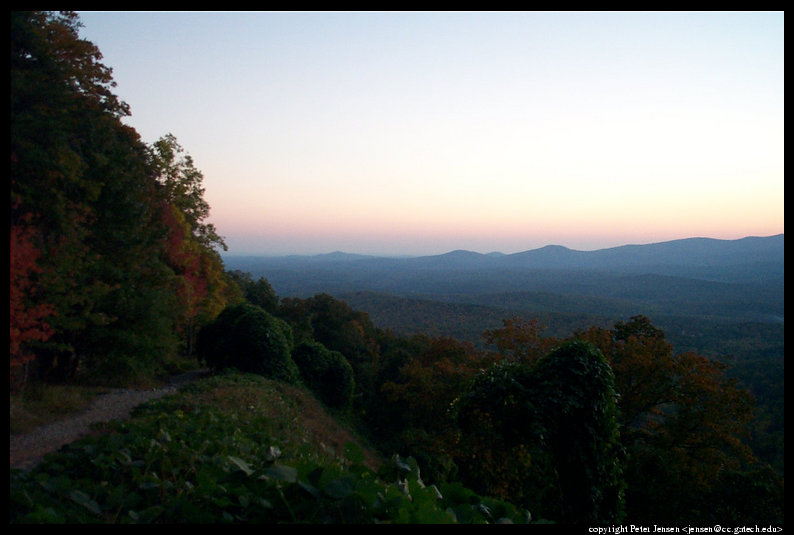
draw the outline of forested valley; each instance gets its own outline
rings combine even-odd
[[[317,399],[335,418],[352,426],[390,464],[375,475],[353,461],[334,467],[297,468],[272,463],[282,452],[265,448],[264,419],[247,428],[243,412],[221,413],[179,405],[155,405],[151,428],[130,434],[144,453],[173,451],[154,462],[135,461],[133,446],[117,446],[128,435],[117,431],[102,439],[118,448],[109,453],[90,441],[79,452],[88,457],[72,480],[53,472],[68,463],[51,462],[32,475],[11,472],[12,522],[428,522],[546,522],[588,525],[783,525],[782,324],[719,321],[711,308],[699,320],[622,307],[617,296],[600,296],[577,313],[549,294],[499,294],[545,304],[547,309],[478,303],[455,296],[431,299],[419,286],[412,298],[364,287],[323,289],[302,294],[281,288],[280,279],[224,261],[225,240],[211,223],[200,171],[175,137],[167,133],[150,145],[122,121],[131,111],[113,92],[112,72],[95,46],[79,37],[80,22],[74,13],[11,12],[10,387],[11,400],[40,385],[77,384],[123,386],[185,370],[209,366],[220,379],[230,370],[240,373],[238,410],[252,412],[251,376],[275,389],[297,388]],[[216,436],[189,441],[188,435],[215,429]],[[223,443],[223,459],[203,453]],[[183,469],[178,463],[194,448],[198,452]],[[405,475],[390,487],[395,466]],[[218,463],[213,476],[200,476],[212,463]],[[736,285],[737,294],[764,299]],[[167,443],[179,440],[179,449],[166,450]]]

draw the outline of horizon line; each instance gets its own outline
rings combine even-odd
[[[506,253],[499,251],[490,251],[485,253],[468,249],[452,249],[441,253],[413,254],[408,253],[396,254],[383,254],[363,253],[335,250],[329,252],[307,253],[284,253],[278,254],[256,253],[230,253],[226,251],[219,252],[222,257],[266,257],[273,258],[296,257],[313,257],[339,255],[357,256],[375,258],[416,258],[442,256],[454,253],[470,253],[484,256],[493,255],[504,255],[519,254],[551,247],[558,247],[575,252],[594,252],[624,247],[653,245],[692,240],[706,240],[728,242],[750,239],[764,239],[784,236],[784,232],[765,236],[749,235],[734,239],[722,238],[715,238],[704,236],[697,236],[643,243],[630,243],[593,249],[576,249],[560,244],[547,244],[539,247],[517,251],[512,253]]]

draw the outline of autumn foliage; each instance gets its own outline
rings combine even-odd
[[[33,242],[34,229],[12,224],[10,232],[10,368],[12,387],[20,383],[24,378],[15,377],[34,356],[31,350],[26,347],[29,342],[46,341],[54,332],[45,320],[55,313],[54,307],[47,303],[30,304],[28,297],[35,294],[36,288],[34,277],[42,269],[36,264],[40,254]]]
[[[216,248],[226,247],[207,219],[209,207],[203,199],[202,175],[170,133],[148,147],[136,131],[120,122],[131,111],[113,93],[112,70],[101,63],[102,55],[95,45],[79,37],[80,21],[74,12],[15,11],[11,13],[11,370],[27,370],[22,378],[51,381],[70,380],[79,375],[103,382],[123,381],[137,375],[163,373],[180,358],[192,358],[196,329],[216,316],[234,295]]]

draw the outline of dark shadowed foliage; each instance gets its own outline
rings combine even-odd
[[[301,343],[293,350],[292,357],[299,369],[301,378],[308,387],[328,406],[339,409],[347,409],[351,406],[355,385],[354,374],[351,366],[340,352],[329,350],[319,343],[306,341]]]
[[[293,383],[298,380],[298,370],[291,357],[292,345],[292,336],[290,327],[284,321],[269,314],[258,306],[247,303],[230,306],[222,312],[216,320],[202,329],[198,337],[198,354],[208,365],[217,370],[228,368],[259,374],[265,377]]]

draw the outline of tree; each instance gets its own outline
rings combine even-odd
[[[475,377],[471,385],[455,403],[455,412],[460,428],[460,464],[463,480],[496,495],[513,497],[540,515],[560,522],[599,524],[620,522],[623,517],[622,451],[619,439],[613,373],[602,354],[593,345],[580,341],[568,341],[533,364],[526,361],[501,361]]]
[[[494,358],[476,350],[472,344],[445,337],[428,339],[427,345],[407,358],[394,379],[385,381],[379,388],[389,403],[400,408],[399,420],[391,422],[392,443],[402,454],[411,456],[417,459],[428,477],[435,480],[442,480],[450,476],[455,470],[452,459],[454,438],[457,428],[450,410],[453,402],[465,389],[472,377],[494,362]]]
[[[128,114],[127,106],[113,95],[111,70],[100,63],[102,56],[94,45],[78,37],[79,22],[75,13],[19,12],[11,12],[11,110],[10,133],[11,168],[10,173],[11,224],[33,229],[29,235],[32,247],[39,251],[39,289],[31,305],[42,304],[54,308],[49,325],[53,331],[45,350],[39,347],[37,363],[41,374],[67,375],[75,370],[78,334],[89,325],[107,322],[107,317],[94,310],[93,303],[109,290],[109,286],[93,276],[98,258],[87,243],[103,184],[87,176],[87,155],[95,150],[91,141],[103,139],[120,117]]]
[[[29,362],[34,358],[27,345],[32,342],[47,340],[53,333],[45,319],[55,313],[53,306],[47,303],[39,303],[31,306],[28,302],[28,297],[36,293],[35,275],[41,271],[37,264],[40,254],[33,244],[31,236],[32,230],[15,224],[10,231],[10,368],[12,387],[24,387],[27,380],[27,370]]]
[[[321,343],[305,341],[296,346],[292,353],[292,357],[300,371],[300,375],[306,385],[328,406],[338,409],[346,410],[351,407],[355,385],[354,374],[351,366],[340,352],[327,350]]]
[[[214,369],[234,368],[240,371],[259,374],[265,377],[290,383],[297,383],[299,375],[299,371],[291,356],[293,345],[293,339],[290,327],[286,322],[269,314],[259,307],[248,303],[229,306],[211,323],[202,328],[198,337],[198,355]]]
[[[167,203],[174,206],[184,217],[192,236],[202,247],[208,248],[219,247],[227,251],[227,247],[222,237],[218,235],[214,225],[205,222],[210,210],[209,204],[204,200],[203,175],[195,166],[192,157],[184,151],[172,134],[167,134],[152,144],[149,151],[149,162],[152,172],[161,188],[161,194]]]
[[[543,328],[536,319],[525,320],[519,316],[502,320],[503,328],[488,330],[483,333],[486,343],[495,345],[499,353],[502,357],[534,363],[546,354],[558,343],[557,339],[542,336]]]
[[[254,281],[251,274],[237,270],[234,270],[227,273],[228,277],[237,284],[241,291],[243,298],[252,304],[259,306],[271,314],[275,314],[278,309],[280,299],[266,278],[262,277]]]
[[[662,331],[654,327],[646,316],[634,316],[627,322],[618,322],[612,330],[593,327],[575,335],[594,343],[606,357],[615,373],[615,384],[619,397],[621,440],[628,454],[626,470],[628,519],[634,522],[695,522],[706,510],[716,507],[706,501],[727,471],[738,470],[754,461],[746,442],[748,425],[752,418],[753,401],[750,394],[727,376],[725,364],[690,352],[674,354]]]
[[[385,382],[380,388],[393,401],[404,401],[406,405],[407,427],[421,428],[427,430],[438,430],[452,423],[448,412],[450,404],[459,396],[469,379],[491,363],[482,353],[477,351],[472,344],[458,341],[447,337],[440,337],[431,340],[426,350],[412,356],[400,369],[399,380]]]
[[[196,335],[201,326],[213,320],[235,296],[232,281],[226,276],[222,260],[216,251],[195,239],[184,214],[176,205],[162,202],[162,217],[168,231],[164,246],[166,262],[174,273],[173,290],[177,297],[178,323],[176,327],[181,336],[183,355],[189,357],[193,357]]]
[[[95,46],[79,37],[80,22],[73,12],[11,12],[11,222],[17,251],[38,251],[35,269],[20,256],[14,272],[20,282],[35,275],[35,284],[22,284],[23,296],[15,296],[19,320],[47,313],[47,336],[19,335],[35,344],[38,378],[58,381],[84,374],[102,381],[163,372],[170,366],[180,342],[175,331],[183,334],[183,346],[189,354],[195,326],[214,318],[226,304],[228,285],[216,246],[225,247],[212,226],[204,222],[210,208],[202,198],[201,175],[170,134],[148,148],[135,130],[121,123],[122,118],[130,109],[113,94],[112,70],[100,63],[102,56]]]

